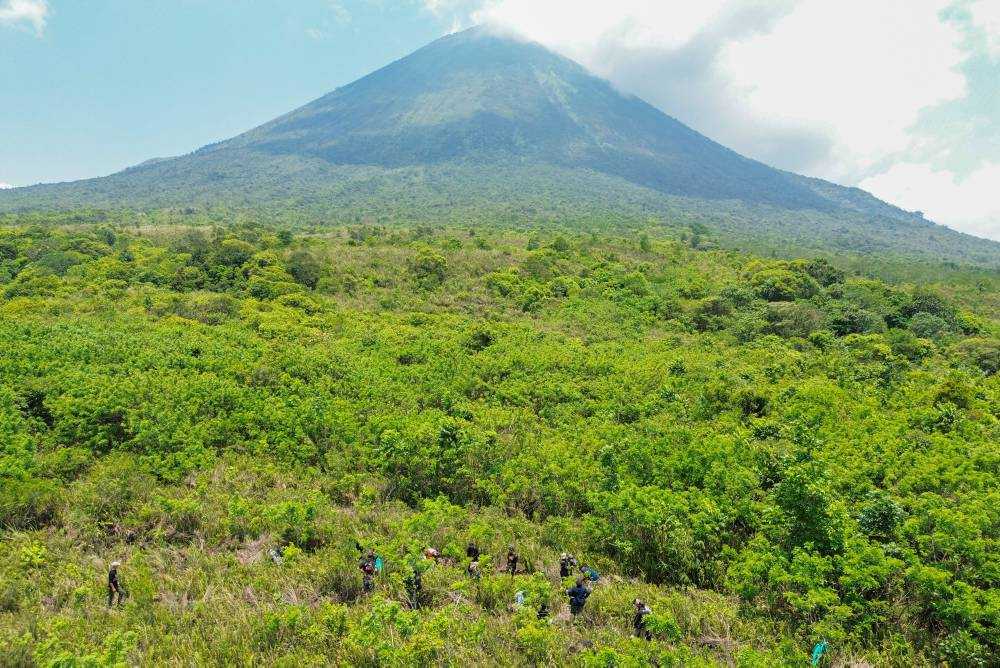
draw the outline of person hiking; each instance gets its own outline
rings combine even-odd
[[[814,646],[811,658],[811,666],[816,667],[820,665],[823,656],[828,648],[828,644],[826,640],[822,640]]]
[[[548,618],[550,613],[549,609],[548,602],[543,600],[540,605],[537,612],[537,620],[544,620]]]
[[[117,595],[117,603],[119,606],[123,604],[126,592],[120,581],[118,573],[118,569],[122,564],[118,561],[112,561],[109,568],[108,577],[108,607],[111,608]]]
[[[356,549],[362,556],[362,560],[367,559],[371,560],[377,574],[380,573],[384,566],[382,557],[375,552],[371,547],[367,550],[355,539],[354,544]]]
[[[478,561],[480,555],[480,551],[477,545],[473,542],[469,542],[467,546],[466,552],[466,556],[473,561]]]
[[[584,565],[579,567],[579,571],[588,581],[596,583],[600,577],[600,573],[596,570],[588,566]]]
[[[633,619],[633,627],[634,635],[647,641],[652,639],[652,635],[646,624],[646,616],[652,613],[650,608],[642,600],[637,598],[634,602],[635,612]]]
[[[574,618],[581,613],[588,597],[592,593],[585,585],[585,579],[582,577],[578,577],[575,583],[575,586],[566,591],[570,605],[570,610]]]
[[[478,559],[471,561],[467,569],[467,573],[472,579],[479,580],[481,575],[480,566]]]
[[[373,550],[369,550],[359,561],[359,568],[362,572],[363,578],[363,591],[370,594],[374,588],[374,577],[376,573],[376,557]]]
[[[560,555],[559,565],[560,563],[560,577],[565,578],[570,576],[574,567],[575,567],[577,562],[574,556],[565,552]]]
[[[506,571],[513,577],[516,573],[519,557],[515,550],[514,544],[511,544],[508,549],[506,560]]]
[[[410,601],[410,605],[411,609],[415,610],[420,608],[420,601],[422,594],[422,575],[419,567],[414,567],[410,575],[408,575],[404,582]]]

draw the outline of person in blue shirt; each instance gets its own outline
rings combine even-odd
[[[574,618],[582,612],[587,599],[592,592],[586,588],[584,578],[581,577],[576,580],[575,586],[566,591],[569,600],[570,610]]]

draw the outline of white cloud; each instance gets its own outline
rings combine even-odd
[[[620,0],[616,2],[580,2],[576,0],[550,0],[544,3],[533,0],[493,0],[473,14],[475,21],[508,25],[530,38],[550,45],[578,52],[585,52],[603,40],[610,39],[627,48],[655,47],[660,48],[676,48],[690,40],[729,4],[729,0],[702,0],[697,3],[651,2],[647,0]],[[437,10],[454,4],[454,0],[427,0],[428,6]]]
[[[47,0],[5,0],[0,6],[0,24],[19,26],[25,24],[31,25],[37,35],[41,35],[44,31],[50,11]]]
[[[929,219],[946,224],[956,229],[977,235],[1000,240],[1000,198],[996,196],[1000,177],[1000,162],[988,162],[963,179],[950,171],[937,169],[927,164],[901,162],[894,165],[884,172],[868,178],[860,183],[861,187],[884,199],[895,203],[907,209],[923,211]]]
[[[954,69],[963,59],[961,31],[938,15],[955,0],[715,0],[687,3],[638,0],[582,3],[575,0],[491,0],[472,14],[473,20],[500,24],[554,48],[733,148],[781,167],[845,181],[856,181],[888,154],[905,149],[912,140],[908,132],[923,108],[962,97],[965,92],[965,78]],[[429,0],[438,11],[454,4],[454,0]]]
[[[14,186],[8,183],[4,182],[0,182],[0,190],[13,188]]]
[[[332,12],[336,22],[342,24],[350,23],[352,19],[352,15],[339,0],[329,0],[328,4]]]
[[[986,47],[993,58],[1000,58],[1000,3],[996,0],[976,0],[969,8],[973,23],[978,28],[983,31],[986,41]]]
[[[312,39],[319,40],[323,38],[324,34],[320,29],[311,27],[306,29],[305,30],[305,34]]]
[[[768,33],[729,43],[721,54],[720,65],[732,78],[751,114],[776,120],[812,124],[834,140],[831,152],[817,170],[821,175],[851,181],[861,176],[888,155],[907,149],[914,140],[910,132],[922,109],[964,97],[966,81],[956,68],[964,59],[961,31],[938,16],[951,0],[843,0],[834,4],[826,0],[803,0]]]
[[[492,23],[536,40],[578,61],[626,91],[631,91],[710,137],[742,153],[781,168],[873,189],[883,198],[907,208],[925,210],[930,218],[969,230],[986,230],[995,208],[980,180],[993,172],[986,165],[967,178],[940,168],[956,140],[947,127],[924,123],[928,110],[959,102],[974,94],[962,68],[975,49],[987,48],[1000,58],[1000,0],[701,0],[697,3],[674,0],[618,0],[611,2],[568,0],[422,0],[425,7],[444,19],[458,15],[471,23]],[[906,176],[921,180],[921,187],[906,189]],[[1000,162],[1000,155],[980,155],[978,161]],[[961,198],[949,207],[950,198]]]

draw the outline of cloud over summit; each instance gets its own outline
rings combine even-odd
[[[626,91],[634,93],[723,144],[775,166],[852,185],[864,184],[878,195],[909,208],[925,209],[939,221],[1000,239],[1000,221],[989,222],[993,209],[978,190],[960,191],[978,165],[969,164],[966,171],[949,173],[942,166],[950,145],[963,140],[942,126],[927,122],[928,111],[990,93],[972,87],[963,67],[970,59],[988,50],[1000,64],[1000,2],[994,0],[726,0],[679,3],[645,0],[583,3],[573,0],[426,0],[424,5],[449,22],[459,15],[467,22],[499,25],[542,43],[578,61]],[[924,174],[943,173],[944,178],[924,179],[925,186],[941,190],[901,199],[895,183],[899,164],[922,165]],[[964,195],[962,207],[942,206],[944,197]],[[1000,162],[1000,154],[981,156],[978,162]]]

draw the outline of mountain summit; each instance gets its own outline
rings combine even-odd
[[[721,146],[636,97],[622,93],[577,64],[538,45],[478,27],[444,37],[367,76],[239,136],[176,158],[152,160],[105,178],[17,189],[0,193],[0,210],[80,206],[179,206],[220,203],[247,205],[277,203],[394,217],[466,217],[473,211],[527,218],[606,216],[655,216],[703,222],[745,239],[767,238],[833,249],[888,250],[958,259],[1000,265],[1000,246],[937,226],[860,191],[774,169]]]

